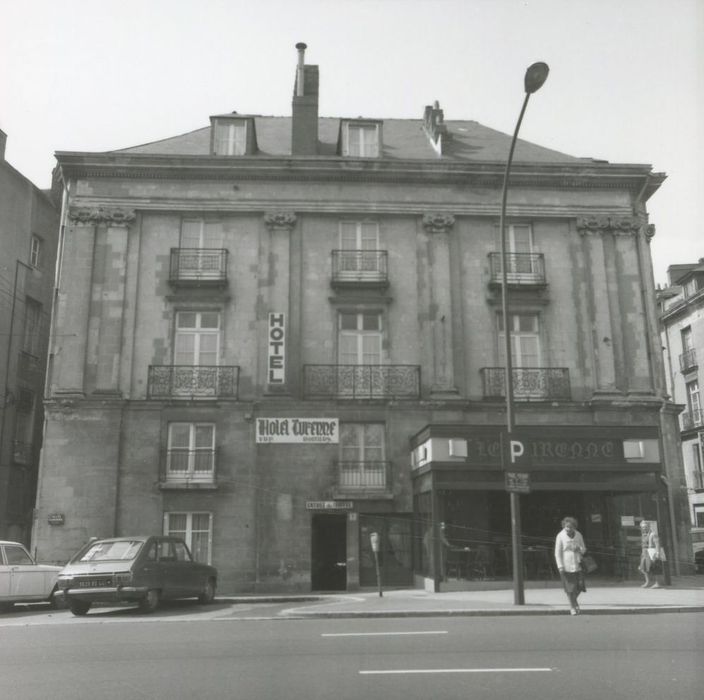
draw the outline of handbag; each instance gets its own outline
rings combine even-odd
[[[590,554],[586,554],[582,557],[581,564],[582,568],[584,572],[588,574],[592,573],[597,570],[598,566],[594,558]]]
[[[651,562],[654,561],[658,560],[660,558],[660,554],[657,548],[655,547],[648,547],[647,549],[647,553],[649,558]]]

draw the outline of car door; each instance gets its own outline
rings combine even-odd
[[[158,563],[162,585],[162,597],[167,598],[176,598],[187,594],[187,587],[183,580],[184,576],[182,563],[177,560],[177,552],[174,546],[174,541],[170,539],[160,539],[158,543],[159,558]]]
[[[4,547],[0,544],[0,601],[8,598],[10,594],[10,567],[5,563],[4,556]]]
[[[179,578],[181,595],[196,595],[201,591],[202,587],[198,573],[198,568],[193,561],[189,551],[183,541],[173,541],[173,545],[176,557],[176,565],[175,569]]]
[[[45,571],[36,565],[29,554],[21,544],[10,544],[4,546],[5,558],[10,570],[10,596],[14,598],[46,598],[50,591],[44,589],[47,585]]]

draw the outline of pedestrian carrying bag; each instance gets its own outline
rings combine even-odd
[[[581,563],[583,571],[589,574],[595,572],[598,566],[594,558],[591,555],[587,554],[582,557]]]

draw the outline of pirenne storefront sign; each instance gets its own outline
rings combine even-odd
[[[277,418],[270,418],[262,417],[255,420],[256,430],[256,443],[263,444],[292,444],[310,443],[335,444],[339,443],[339,418],[297,418],[293,417]]]

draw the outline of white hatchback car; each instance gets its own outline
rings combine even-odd
[[[33,559],[21,543],[0,540],[0,611],[10,609],[14,603],[25,602],[48,602],[55,605],[53,594],[56,589],[58,574],[63,567],[57,566],[36,564]]]

